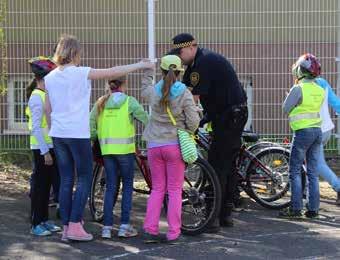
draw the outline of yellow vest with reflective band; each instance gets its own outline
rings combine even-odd
[[[32,134],[32,114],[29,107],[27,105],[25,112],[25,113],[28,117],[28,128],[30,132],[30,145],[31,149],[39,149],[39,144],[36,138]],[[44,112],[43,114],[40,126],[42,128],[44,139],[47,145],[48,144],[52,144],[52,140],[48,135],[48,130],[49,132],[46,116]],[[31,95],[39,95],[42,100],[43,104],[44,106],[45,104],[45,97],[46,93],[43,91],[39,89],[34,89]]]
[[[320,127],[321,123],[320,110],[324,99],[325,93],[324,89],[319,86],[313,82],[303,82],[299,84],[302,90],[302,103],[293,109],[289,114],[289,124],[293,131],[307,128],[316,127]]]
[[[123,105],[119,108],[104,108],[98,118],[97,123],[97,131],[102,155],[115,154],[122,154],[135,153],[135,128],[133,123],[130,119],[130,117],[128,109],[129,97],[128,97]]]

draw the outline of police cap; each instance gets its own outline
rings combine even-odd
[[[195,39],[191,34],[187,33],[181,33],[172,38],[173,44],[173,49],[168,52],[168,55],[175,55],[179,54],[181,49],[187,47],[191,46]]]

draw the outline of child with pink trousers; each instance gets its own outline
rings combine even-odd
[[[149,243],[156,242],[160,242],[159,229],[159,220],[165,194],[167,193],[169,199],[167,212],[168,230],[166,237],[166,242],[173,242],[178,240],[180,236],[182,199],[182,188],[184,180],[184,176],[185,164],[182,158],[177,135],[177,128],[173,125],[167,112],[168,106],[177,123],[177,127],[189,130],[193,132],[197,129],[200,121],[199,114],[192,95],[185,85],[178,80],[180,74],[183,70],[180,58],[175,55],[167,55],[162,58],[160,66],[163,77],[155,86],[152,86],[152,71],[146,70],[142,83],[142,97],[147,101],[151,108],[151,116],[143,134],[143,138],[147,141],[148,155],[148,159],[150,167],[152,180],[152,190],[147,205],[147,210],[144,225],[144,242]]]

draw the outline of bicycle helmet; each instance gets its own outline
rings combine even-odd
[[[298,79],[300,79],[306,77],[312,77],[314,78],[320,75],[321,71],[321,65],[317,58],[313,55],[309,53],[306,53],[298,58],[298,60],[293,64],[292,69],[292,74]]]
[[[39,56],[37,57],[31,58],[28,62],[31,66],[32,73],[34,74],[37,79],[41,79],[58,66],[53,62],[51,58],[43,56]]]

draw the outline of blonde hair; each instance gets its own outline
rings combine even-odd
[[[71,35],[63,34],[60,38],[55,51],[54,58],[55,62],[59,65],[65,65],[76,61],[76,60],[79,56],[80,55],[81,47],[80,43],[75,36]]]
[[[123,76],[116,79],[113,79],[108,81],[106,86],[105,87],[105,92],[106,94],[98,99],[97,104],[97,117],[99,116],[104,109],[105,105],[107,101],[110,97],[113,90],[117,89],[126,83],[127,79],[127,77],[125,76]]]

